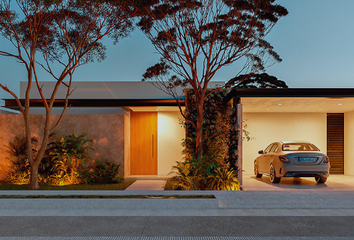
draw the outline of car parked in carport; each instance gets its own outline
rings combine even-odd
[[[270,180],[273,183],[279,183],[282,177],[315,177],[316,183],[325,183],[329,174],[330,165],[328,156],[320,151],[314,144],[308,142],[298,141],[281,141],[279,142],[274,142],[271,144],[264,150],[259,151],[260,156],[255,159],[254,164],[254,173],[257,178],[261,178],[263,174],[269,174]]]

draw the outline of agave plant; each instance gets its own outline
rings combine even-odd
[[[225,166],[224,167],[220,167],[216,169],[213,175],[208,176],[208,187],[212,190],[222,190],[235,191],[240,190],[240,184],[234,171],[229,169]]]

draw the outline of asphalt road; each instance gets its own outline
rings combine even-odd
[[[296,239],[292,237],[315,237],[319,239],[326,237],[330,237],[330,239],[337,239],[337,237],[347,237],[345,239],[354,239],[354,217],[350,216],[344,217],[282,217],[260,216],[226,217],[228,216],[208,217],[158,217],[154,216],[140,217],[81,217],[77,216],[73,217],[41,217],[37,216],[33,217],[0,217],[0,239],[9,239],[4,237],[16,236],[19,237],[70,237],[120,236],[149,237],[208,237],[255,237],[255,239],[267,239],[265,237],[275,237],[279,238],[290,237]]]

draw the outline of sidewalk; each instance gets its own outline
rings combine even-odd
[[[354,216],[354,192],[344,191],[333,192],[329,191],[312,192],[306,191],[240,191],[236,192],[220,191],[0,191],[0,195],[108,195],[214,195],[217,199],[0,199],[0,216]]]

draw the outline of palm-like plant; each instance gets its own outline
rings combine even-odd
[[[20,135],[19,136],[15,136],[14,140],[9,143],[8,147],[9,160],[11,164],[10,170],[7,177],[8,181],[18,184],[25,184],[29,182],[30,175],[30,171],[31,167],[27,156],[26,143],[26,138]],[[31,138],[32,143],[37,143],[38,141],[36,137]],[[37,150],[32,149],[33,154],[35,154]]]
[[[212,190],[222,190],[235,191],[240,190],[240,184],[234,171],[229,169],[225,166],[223,167],[218,168],[215,170],[215,174],[208,176],[208,187]]]
[[[177,176],[173,177],[174,184],[172,185],[173,189],[194,190],[199,190],[200,188],[200,182],[202,179],[201,175],[199,173],[200,168],[193,168],[192,165],[186,162],[178,162],[177,160],[177,165],[172,167],[173,170],[177,170],[178,171],[173,171],[170,173],[177,173]]]

